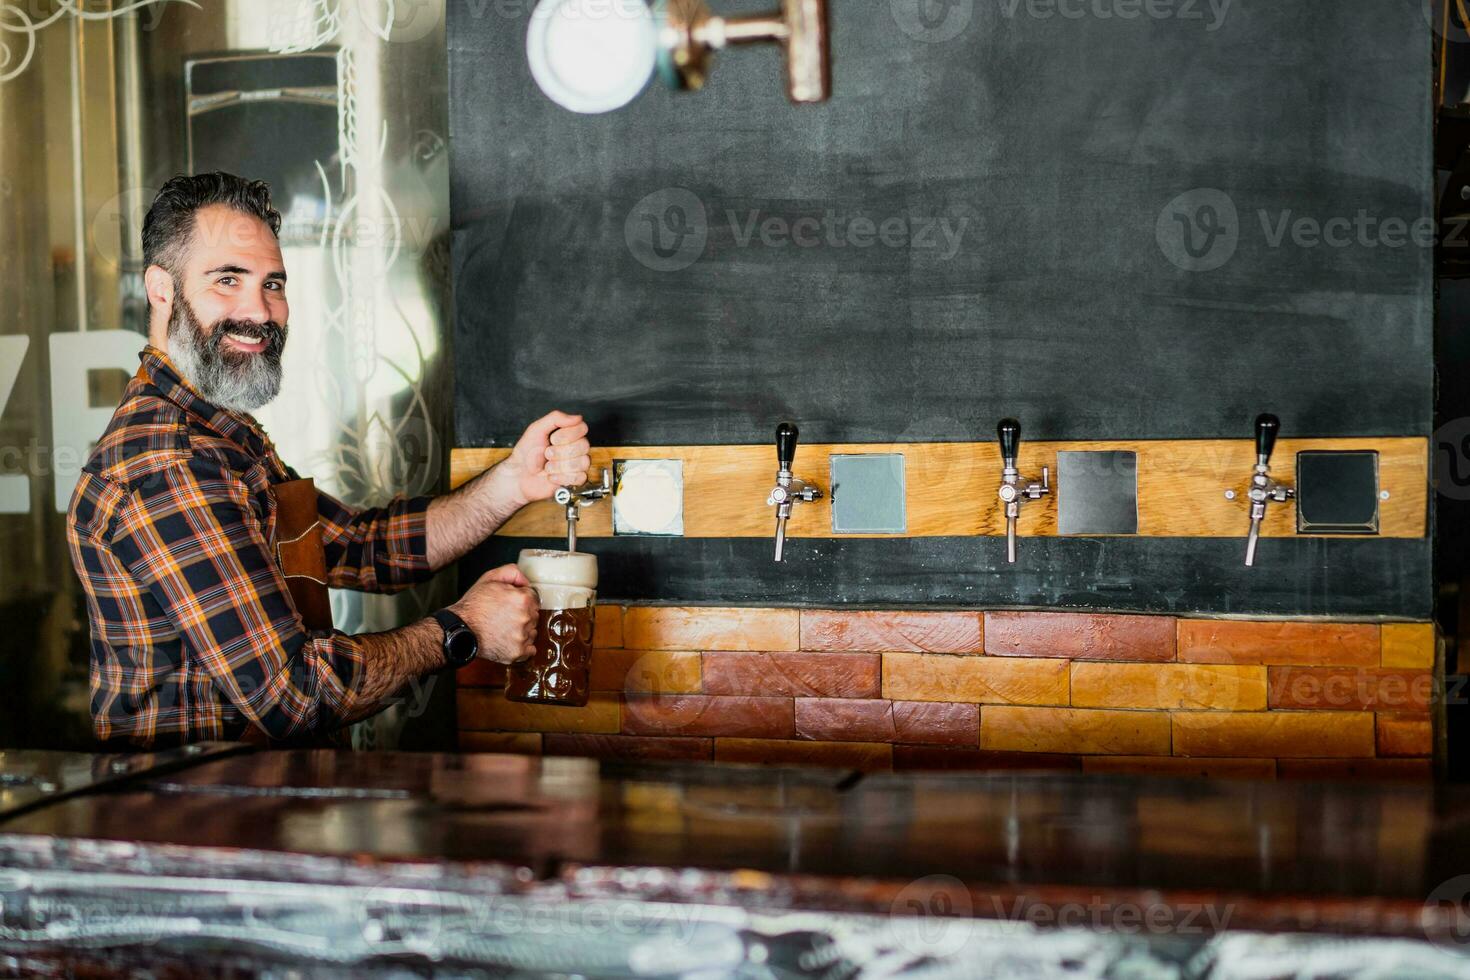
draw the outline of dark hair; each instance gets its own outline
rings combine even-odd
[[[250,181],[230,173],[215,172],[198,175],[177,175],[163,185],[149,209],[143,223],[143,251],[145,266],[156,264],[177,275],[180,271],[181,258],[193,234],[196,212],[211,205],[224,204],[241,213],[257,217],[266,223],[274,234],[279,236],[282,218],[271,202],[269,186],[265,181]]]

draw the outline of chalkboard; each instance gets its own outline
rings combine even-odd
[[[584,540],[578,547],[599,557],[599,601],[821,606],[844,605],[1021,608],[1225,615],[1246,614],[1428,619],[1432,611],[1429,541],[1398,539],[1371,541],[1335,538],[1266,538],[1255,568],[1243,565],[1244,541],[1232,539],[1133,538],[1023,538],[1016,566],[1005,563],[1003,538],[807,539],[788,541],[784,563],[773,563],[771,542],[754,539],[613,538]],[[565,547],[565,540],[493,537],[468,557],[464,571],[476,576],[498,565],[514,562],[521,548]]]
[[[960,0],[919,13],[920,0],[833,3],[834,100],[800,108],[786,102],[777,50],[753,48],[720,54],[705,91],[680,95],[655,86],[622,112],[580,117],[549,103],[532,82],[523,49],[530,5],[453,0],[449,16],[457,444],[509,445],[531,417],[557,406],[586,413],[600,445],[765,443],[779,418],[793,418],[812,442],[957,441],[991,437],[1000,416],[1019,416],[1029,439],[1248,438],[1257,412],[1275,411],[1287,436],[1428,435],[1432,426],[1432,249],[1422,240],[1432,209],[1430,30],[1418,0],[1155,0]],[[1070,554],[1132,545],[1055,541],[1044,546],[1065,568]],[[968,549],[935,544],[931,562],[959,568]],[[718,544],[673,542],[669,555],[703,555]],[[746,13],[774,3],[728,0],[720,10]],[[1421,564],[1406,560],[1415,588],[1429,589]]]

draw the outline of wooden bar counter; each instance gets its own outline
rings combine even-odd
[[[1387,954],[1448,976],[1470,972],[1456,927],[1470,878],[1470,792],[1454,787],[1180,780],[1153,777],[1026,773],[886,773],[710,764],[621,764],[569,758],[474,755],[219,752],[216,746],[190,765],[122,772],[82,757],[9,752],[0,789],[0,976],[8,963],[103,972],[140,966],[213,973],[224,955],[319,960],[367,976],[382,957],[621,976],[598,957],[689,956],[699,963],[747,963],[780,953],[793,936],[877,937],[907,955],[976,964],[998,956],[1045,956],[1064,937],[1140,957],[1224,956],[1236,936],[1250,935],[1286,956],[1312,936],[1355,936],[1364,965]],[[53,804],[17,796],[15,789],[35,782],[38,770],[103,773],[107,778],[62,788]],[[656,945],[671,914],[687,929],[676,950]],[[548,916],[543,945],[533,943],[524,924],[537,913]],[[127,940],[128,929],[152,930],[146,948]],[[676,960],[661,958],[649,974],[667,973]]]

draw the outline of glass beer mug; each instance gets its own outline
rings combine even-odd
[[[588,703],[596,599],[597,565],[595,556],[586,553],[536,549],[522,550],[517,564],[537,594],[540,605],[533,656],[508,667],[505,694],[512,701],[580,707]]]

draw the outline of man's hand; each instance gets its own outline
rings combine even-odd
[[[449,608],[463,619],[476,636],[479,646],[479,657],[503,664],[511,664],[525,659],[533,654],[539,607],[536,595],[529,582],[514,563],[487,572],[468,590],[460,601]]]
[[[559,487],[583,485],[586,481],[590,465],[590,444],[587,438],[588,427],[581,416],[554,411],[529,425],[509,456],[501,465],[514,480],[515,489],[524,503],[550,499]]]

